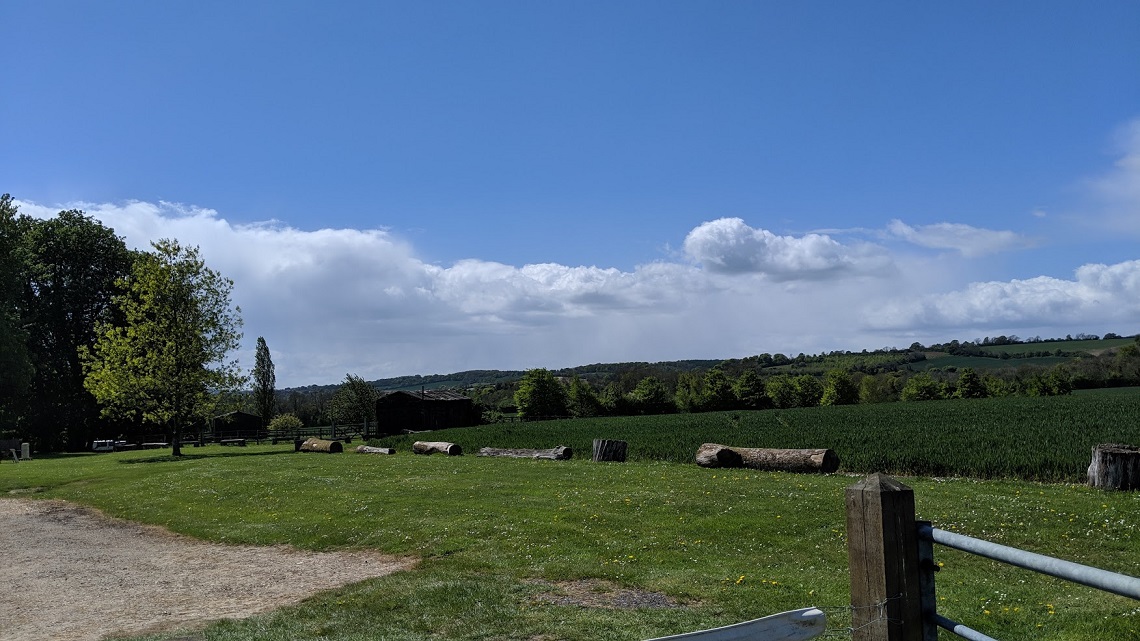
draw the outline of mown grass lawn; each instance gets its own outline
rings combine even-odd
[[[203,631],[206,639],[640,639],[719,625],[804,606],[822,606],[836,632],[847,626],[848,584],[843,491],[859,478],[705,469],[690,464],[644,461],[612,464],[412,455],[405,450],[394,456],[294,454],[291,446],[265,446],[188,448],[180,461],[155,452],[62,456],[0,467],[0,493],[29,497],[66,499],[100,508],[110,515],[159,525],[203,539],[236,544],[290,544],[308,549],[369,548],[423,558],[417,569],[348,586],[261,617],[216,623]],[[905,478],[915,490],[919,516],[940,527],[1132,575],[1140,575],[1140,493],[1105,493],[1080,486],[955,479]],[[1140,603],[946,550],[935,554],[946,565],[937,578],[941,612],[1001,639],[1140,639]],[[535,597],[560,580],[594,578],[673,596],[683,607],[660,609],[603,609],[549,604]]]

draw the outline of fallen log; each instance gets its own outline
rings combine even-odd
[[[550,449],[520,449],[484,447],[479,450],[478,456],[496,457],[523,458],[553,460],[568,460],[572,458],[573,452],[570,447],[560,445]]]
[[[731,447],[712,443],[704,443],[698,450],[696,457],[697,464],[706,467],[741,467],[758,470],[809,473],[831,473],[837,471],[839,466],[839,458],[832,449],[787,449]]]
[[[1121,444],[1100,444],[1093,447],[1091,464],[1088,470],[1088,485],[1102,489],[1125,490],[1133,490],[1140,489],[1140,447]]]
[[[701,445],[696,454],[696,462],[699,466],[711,468],[738,468],[743,467],[743,460],[740,454],[731,448],[727,446],[711,443],[706,443]]]
[[[608,461],[621,462],[625,462],[627,458],[628,443],[626,441],[605,439],[593,439],[593,462],[603,462]]]
[[[462,448],[458,445],[454,443],[444,442],[434,442],[416,441],[413,445],[413,453],[418,454],[429,455],[435,453],[440,453],[452,456],[457,456],[462,455]]]
[[[359,445],[355,450],[356,453],[363,454],[377,454],[392,455],[396,453],[394,448],[375,447],[363,445]]]
[[[305,452],[339,453],[343,452],[343,444],[338,441],[331,441],[315,438],[309,438],[299,446],[298,451]]]

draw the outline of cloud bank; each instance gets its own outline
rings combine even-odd
[[[206,263],[235,281],[234,300],[243,310],[246,347],[238,357],[252,367],[254,339],[264,335],[272,352],[280,387],[334,383],[350,372],[368,378],[497,368],[559,367],[601,362],[740,357],[763,352],[808,353],[836,349],[859,349],[970,336],[975,329],[996,328],[1010,334],[1031,327],[1055,327],[1054,336],[1077,331],[1135,331],[1140,312],[1140,261],[1080,266],[1071,281],[1045,276],[1023,280],[961,283],[943,293],[934,290],[912,257],[892,256],[885,247],[866,242],[843,243],[826,234],[779,235],[732,217],[697,224],[682,241],[683,256],[623,270],[547,263],[515,266],[470,257],[445,266],[422,262],[412,245],[386,230],[299,229],[274,221],[249,225],[234,225],[213,210],[162,202],[113,204],[75,203],[53,208],[21,201],[20,212],[44,218],[69,207],[83,209],[139,249],[164,236],[200,247]],[[994,252],[1021,245],[1021,236],[949,224],[914,227],[892,220],[886,231],[927,248],[957,250],[958,258],[938,257],[940,269],[952,274],[956,263],[978,251]]]

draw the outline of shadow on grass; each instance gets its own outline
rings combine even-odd
[[[101,452],[80,451],[78,452],[32,452],[32,460],[43,460],[66,459],[76,458],[97,457],[106,454]],[[4,460],[10,462],[10,457]]]
[[[169,463],[186,462],[210,458],[265,456],[294,453],[293,450],[281,450],[279,451],[256,451],[252,452],[230,451],[206,454],[186,453],[177,457],[169,454],[138,458],[124,459],[117,462],[123,464],[156,463]]]

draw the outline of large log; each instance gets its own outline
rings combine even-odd
[[[371,447],[373,446],[360,445],[355,450],[356,453],[367,454],[378,454],[391,455],[395,454],[395,448]]]
[[[444,442],[434,442],[416,441],[413,445],[413,452],[417,454],[429,455],[435,453],[442,453],[451,456],[457,456],[462,454],[462,448],[458,445],[454,443]]]
[[[298,449],[299,451],[304,452],[339,453],[343,452],[343,444],[338,441],[332,441],[315,438],[309,438],[302,443]]]
[[[832,449],[787,449],[731,447],[713,443],[704,443],[698,450],[695,462],[704,467],[743,467],[757,470],[820,473],[831,473],[837,471],[839,466],[839,458]]]
[[[572,458],[573,452],[570,447],[560,445],[550,449],[520,449],[484,447],[479,450],[478,456],[495,457],[524,458],[552,460],[568,460]]]
[[[702,467],[715,468],[738,468],[743,467],[743,460],[740,454],[730,447],[713,443],[706,443],[701,445],[696,454],[696,463]]]
[[[1140,447],[1121,444],[1100,444],[1093,447],[1091,464],[1088,470],[1088,485],[1102,489],[1129,490],[1140,489]]]
[[[593,439],[593,462],[603,462],[605,461],[626,462],[628,445],[627,441],[605,439]]]

